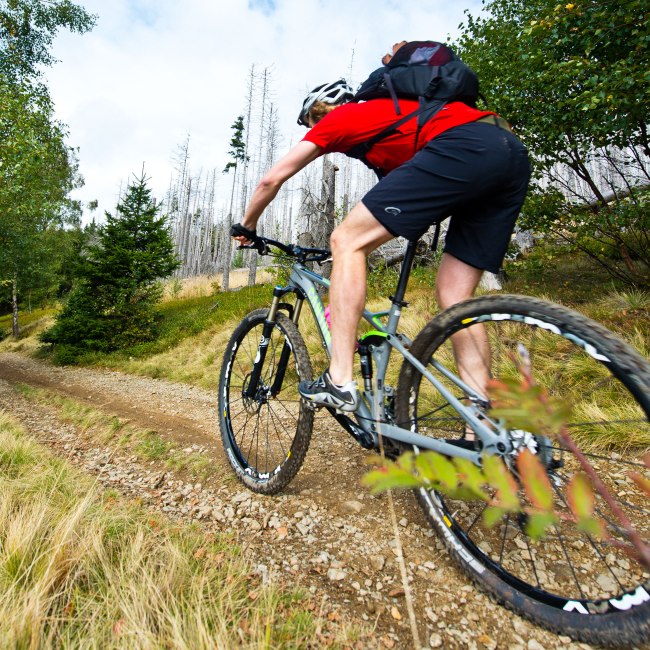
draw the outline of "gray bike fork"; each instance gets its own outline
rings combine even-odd
[[[261,338],[248,385],[244,392],[244,396],[250,399],[254,399],[258,389],[258,385],[262,374],[262,370],[268,349],[271,335],[275,326],[278,309],[280,302],[280,296],[278,292],[274,291],[274,295],[269,312],[263,326]],[[283,365],[276,375],[272,390],[277,394],[282,383],[290,352],[289,345],[285,342],[281,356],[284,361]]]

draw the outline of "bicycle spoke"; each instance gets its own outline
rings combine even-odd
[[[554,530],[556,531],[556,536],[564,554],[566,561],[567,565],[570,570],[577,589],[580,595],[580,598],[584,599],[585,597],[581,584],[576,574],[575,569],[571,560],[566,546],[564,542],[564,539],[558,526],[554,526]]]
[[[529,559],[535,579],[535,581],[538,587],[541,588],[541,584],[536,565],[534,559],[533,549],[531,548],[529,536],[525,535],[525,540],[528,554],[530,559]]]
[[[286,400],[278,402],[274,402],[273,405],[269,404],[269,409],[272,410],[277,406],[282,408],[287,415],[292,418],[293,422],[297,422],[297,418],[295,414],[288,408]],[[292,404],[300,405],[300,402],[298,401],[293,401]],[[275,416],[279,418],[279,416]]]

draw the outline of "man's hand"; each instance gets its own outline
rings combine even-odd
[[[388,65],[391,60],[396,53],[401,47],[407,43],[407,41],[403,41],[394,44],[392,48],[392,53],[387,53],[382,57],[381,61],[383,65]]]
[[[255,243],[257,236],[255,229],[251,230],[239,223],[237,224],[233,224],[230,229],[230,235],[242,246],[250,246]]]

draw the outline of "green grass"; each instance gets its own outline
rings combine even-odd
[[[170,522],[121,498],[113,491],[102,492],[93,481],[27,438],[16,422],[0,411],[0,646],[4,648],[174,648],[182,649],[221,648],[278,648],[319,647],[318,628],[328,626],[315,615],[304,613],[311,608],[305,596],[294,589],[258,582],[238,547],[229,536],[202,533],[198,528]]]
[[[505,261],[504,268],[507,278],[505,290],[509,292],[537,296],[547,296],[552,300],[575,306],[592,304],[599,300],[604,292],[612,292],[620,288],[604,270],[583,254],[572,252],[566,248],[552,247],[548,245],[542,245],[514,261]]]
[[[169,351],[186,340],[196,336],[207,330],[254,308],[265,301],[270,302],[271,291],[267,285],[257,285],[253,287],[246,287],[236,291],[209,296],[172,300],[161,303],[158,307],[161,316],[160,331],[157,340],[143,343],[111,353],[88,353],[79,358],[80,365],[97,365],[118,366],[126,360],[146,358]]]
[[[159,460],[169,458],[171,444],[163,440],[156,432],[148,431],[140,434],[139,439],[134,446],[134,450],[138,456],[145,460]]]
[[[19,325],[22,331],[21,336],[29,336],[35,326],[41,323],[43,319],[51,318],[55,312],[55,308],[43,308],[45,309],[23,310],[19,310]],[[13,316],[10,312],[9,314],[0,315],[0,333],[3,332],[7,335],[11,334],[12,326],[12,320]]]

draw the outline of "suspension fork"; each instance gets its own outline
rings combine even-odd
[[[287,338],[284,343],[280,357],[276,374],[271,390],[271,396],[274,397],[280,392],[283,383],[286,370],[292,350]],[[292,322],[297,325],[304,301],[300,294],[297,294],[296,304],[292,314]]]
[[[291,290],[280,287],[275,287],[269,312],[263,326],[261,338],[248,385],[243,396],[252,400],[256,396],[272,332],[275,326],[281,298]],[[285,340],[278,364],[277,370],[273,384],[270,391],[271,396],[275,396],[280,390],[283,382],[291,352],[291,348],[287,340]],[[300,295],[291,315],[293,323],[297,323],[304,299]]]

